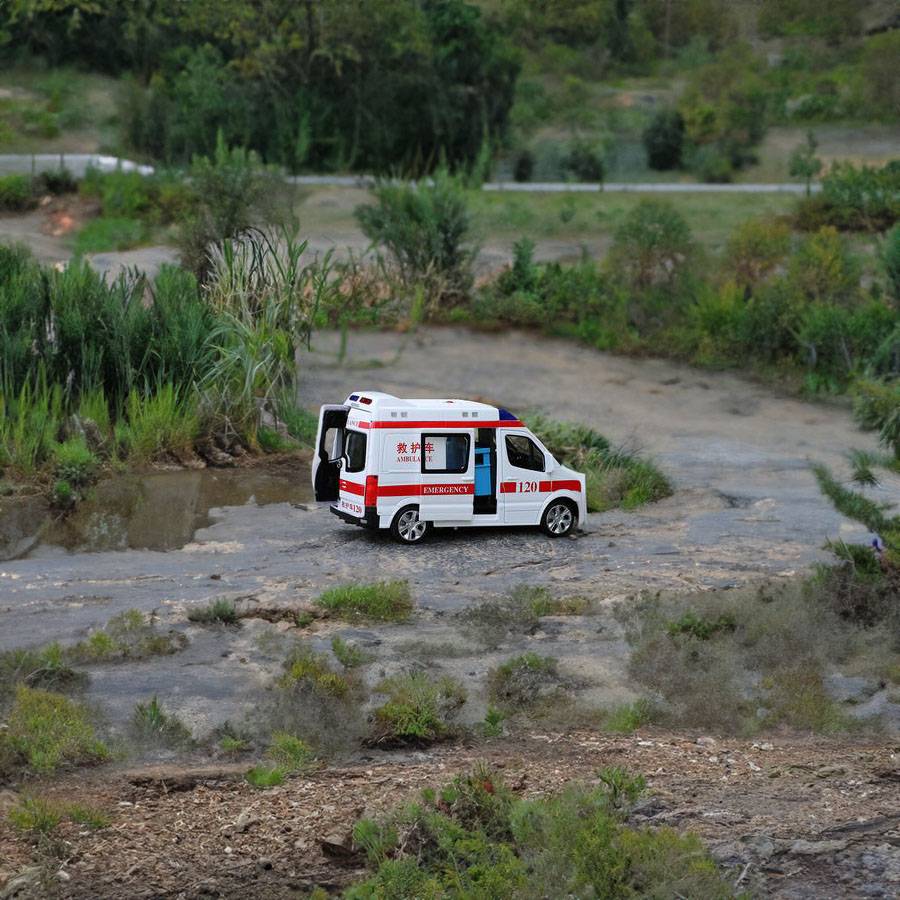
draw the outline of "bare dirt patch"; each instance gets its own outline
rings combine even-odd
[[[289,897],[318,885],[335,890],[361,876],[365,865],[347,837],[356,818],[394,808],[426,786],[438,786],[482,760],[501,771],[505,780],[524,798],[556,791],[572,779],[590,780],[604,766],[623,766],[648,778],[649,796],[635,814],[635,824],[666,825],[699,833],[740,886],[766,896],[797,897],[892,896],[900,881],[899,820],[896,804],[899,762],[896,749],[879,742],[848,744],[837,741],[776,739],[758,743],[687,736],[649,730],[630,737],[609,737],[590,732],[528,734],[471,747],[454,746],[402,757],[380,755],[350,767],[326,770],[261,793],[242,780],[236,767],[101,772],[31,788],[51,796],[98,805],[112,814],[111,827],[97,831],[65,826],[61,833],[63,857],[45,863],[63,898],[244,897],[250,883],[258,896]],[[20,870],[34,854],[33,846],[4,825],[0,834],[0,853],[8,873]],[[0,800],[4,813],[16,797],[9,791]],[[27,881],[21,897],[30,897]]]

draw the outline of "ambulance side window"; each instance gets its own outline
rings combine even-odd
[[[365,433],[349,430],[346,433],[345,447],[346,463],[345,469],[349,473],[361,472],[365,468],[367,439]]]
[[[422,434],[422,472],[457,474],[465,473],[468,468],[470,439],[468,435],[462,434]]]
[[[534,442],[529,438],[523,435],[507,435],[505,439],[507,457],[510,465],[520,468],[543,472],[545,468],[545,460],[544,455]]]

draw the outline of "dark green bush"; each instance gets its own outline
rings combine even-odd
[[[36,205],[37,197],[30,177],[23,175],[0,176],[0,210],[17,212],[26,210]]]
[[[595,183],[604,181],[605,168],[602,149],[586,139],[578,139],[571,145],[563,161],[563,165],[565,172],[578,181]]]
[[[681,164],[684,139],[684,122],[678,110],[664,109],[658,112],[643,133],[643,142],[650,168],[657,170],[666,170],[677,169]]]

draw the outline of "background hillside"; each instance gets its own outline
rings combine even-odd
[[[561,0],[501,0],[422,2],[382,0],[361,5],[345,0],[152,2],[10,0],[0,25],[4,69],[0,78],[0,152],[111,151],[175,166],[212,152],[220,129],[228,144],[246,146],[293,172],[366,171],[414,174],[432,169],[442,160],[484,176],[530,180],[787,180],[791,156],[810,128],[817,138],[819,157],[885,163],[900,146],[900,90],[895,69],[900,53],[900,16],[894,3],[877,0],[742,0]]]

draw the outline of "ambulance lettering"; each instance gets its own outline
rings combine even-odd
[[[403,441],[396,442],[396,461],[399,463],[420,463],[422,446],[419,442],[415,441],[410,443]],[[434,447],[432,442],[425,441],[424,446],[424,451],[426,454],[426,462],[431,464]]]
[[[444,484],[440,485],[422,485],[422,495],[463,495],[471,493],[473,490],[472,486],[467,484]]]

